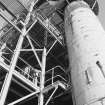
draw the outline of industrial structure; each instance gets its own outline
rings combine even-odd
[[[105,61],[104,53],[105,51],[104,47],[105,41],[104,31],[97,17],[99,10],[98,4],[96,0],[0,0],[0,105],[66,105],[84,105],[105,105],[104,97],[105,83],[104,61]]]

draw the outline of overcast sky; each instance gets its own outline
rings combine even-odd
[[[97,0],[99,4],[99,18],[105,30],[105,0]]]

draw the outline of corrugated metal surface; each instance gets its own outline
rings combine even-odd
[[[17,0],[23,4],[21,5],[24,5],[28,10],[29,8],[30,3],[34,0]]]
[[[1,29],[6,25],[4,24],[8,24],[7,23],[0,15],[0,33],[1,33]],[[1,35],[2,34],[0,34],[0,35]]]
[[[20,5],[22,4],[17,1],[19,0],[0,0],[0,2],[4,4],[4,7],[5,5],[8,9],[10,11],[14,14],[16,14],[20,13],[25,9],[24,6]]]
[[[5,19],[3,19],[0,15],[0,31],[5,25],[6,27],[7,21],[6,23]],[[5,10],[3,11],[2,11],[5,16],[9,18],[8,19],[12,20],[14,18]]]

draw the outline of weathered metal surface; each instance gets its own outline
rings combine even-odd
[[[17,1],[19,0],[0,0],[1,4],[2,2],[4,6],[8,8],[7,9],[13,13],[14,14],[19,14],[25,9],[23,5],[22,4]]]
[[[89,7],[84,1],[74,1],[76,2],[72,2],[66,9],[65,16],[65,28],[67,43],[69,55],[70,64],[71,72],[72,83],[73,85],[74,97],[76,101],[76,105],[105,105],[103,100],[105,97],[105,32],[98,19]]]

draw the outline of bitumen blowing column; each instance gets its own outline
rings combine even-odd
[[[105,105],[105,32],[97,17],[88,5],[88,4],[83,1],[75,1],[71,3],[70,3],[65,10],[65,31],[66,35],[67,45],[69,56],[70,66],[69,64],[71,75],[72,87],[72,91],[73,101],[74,105]]]

